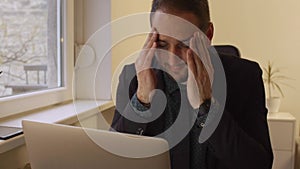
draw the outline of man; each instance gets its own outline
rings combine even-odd
[[[166,138],[170,145],[171,165],[173,169],[271,169],[273,158],[266,117],[265,98],[264,89],[261,77],[262,73],[257,63],[235,57],[222,54],[215,56],[213,49],[209,46],[212,39],[214,30],[213,25],[210,21],[209,9],[207,0],[153,0],[151,18],[152,31],[149,36],[140,55],[134,64],[125,66],[119,80],[115,115],[112,124],[112,128],[120,132],[162,137]],[[222,91],[223,87],[226,91]]]

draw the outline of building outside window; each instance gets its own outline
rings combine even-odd
[[[62,58],[61,60],[62,52],[62,27],[61,25],[62,21],[61,0],[19,0],[15,1],[11,0],[0,0],[0,72],[0,98],[32,92],[57,88],[62,86]]]
[[[72,82],[74,67],[74,0],[20,0],[16,1],[10,0],[0,0],[0,104],[1,110],[0,115],[0,119],[17,114],[26,112],[47,106],[72,100]]]

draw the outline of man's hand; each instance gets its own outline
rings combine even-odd
[[[187,93],[189,101],[193,108],[199,108],[199,107],[205,100],[210,99],[211,99],[212,95],[212,87],[214,70],[211,61],[209,53],[207,48],[209,44],[205,38],[204,35],[200,35],[200,33],[196,32],[190,41],[190,48],[187,52],[187,62],[189,70],[188,74],[187,87]]]
[[[154,52],[157,45],[156,42],[158,37],[157,33],[155,29],[153,29],[149,35],[145,43],[142,51],[137,59],[135,63],[135,67],[137,72],[138,87],[137,92],[137,98],[143,103],[150,103],[151,99],[150,95],[152,90],[154,90],[156,86],[156,79],[153,70],[150,69],[152,61],[154,56]]]

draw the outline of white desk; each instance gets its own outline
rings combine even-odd
[[[269,113],[268,116],[268,122],[270,134],[274,157],[273,168],[271,169],[294,169],[295,149],[295,140],[296,120],[294,116],[293,116],[289,113]]]

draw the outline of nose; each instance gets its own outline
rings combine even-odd
[[[172,48],[171,46],[168,50],[168,60],[167,58],[168,65],[172,66],[177,65],[183,62],[182,58],[180,49],[176,49],[178,48],[172,46]]]

